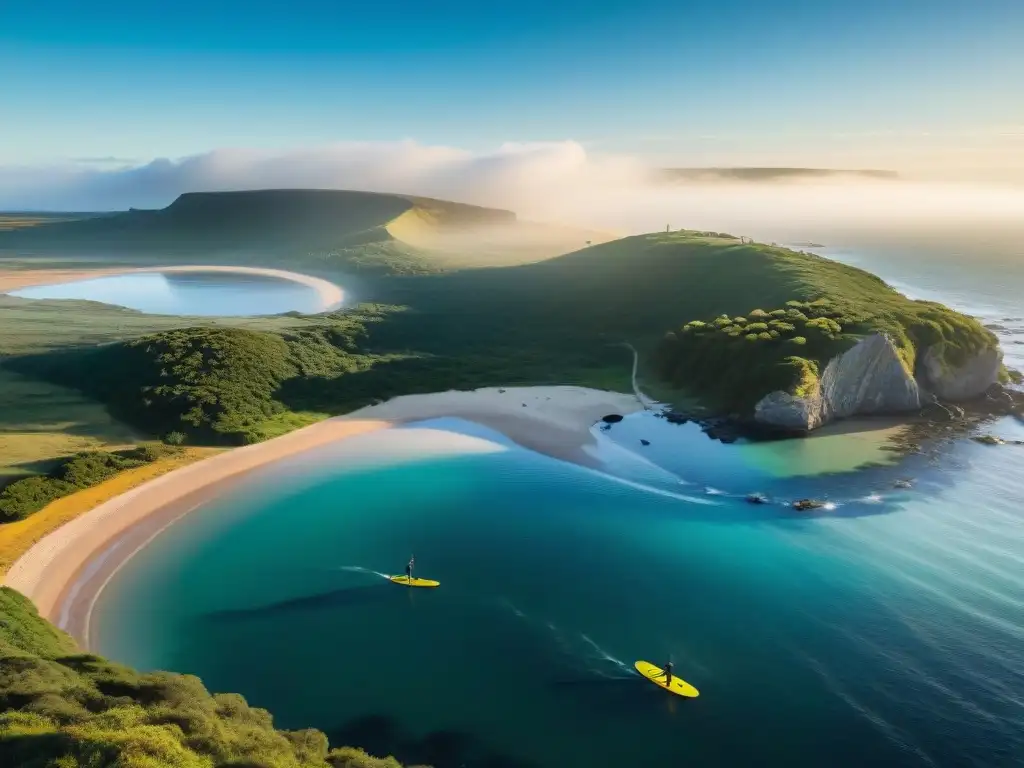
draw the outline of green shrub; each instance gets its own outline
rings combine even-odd
[[[78,653],[71,638],[41,618],[27,598],[6,587],[0,587],[0,708],[0,764],[28,768],[206,768],[232,766],[282,768],[401,768],[392,758],[376,759],[359,750],[345,747],[330,750],[326,735],[316,730],[281,731],[274,728],[272,718],[265,710],[250,707],[238,694],[211,695],[196,677],[163,672],[141,673],[90,654]]]
[[[75,486],[67,482],[44,476],[37,476],[16,481],[5,486],[0,492],[0,522],[10,522],[23,519],[41,509],[54,500],[77,490]]]
[[[112,453],[101,451],[83,452],[62,460],[48,475],[27,478],[10,483],[0,491],[0,522],[9,522],[24,519],[59,498],[100,483],[127,469],[140,466],[166,455],[171,449],[155,445],[145,445],[119,453]]]
[[[187,437],[182,431],[171,431],[166,434],[163,439],[163,442],[170,446],[179,446],[185,444]]]

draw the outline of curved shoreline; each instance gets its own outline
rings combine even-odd
[[[341,287],[327,280],[298,272],[260,267],[203,265],[171,265],[173,266],[83,269],[79,270],[28,270],[20,272],[8,272],[0,275],[0,293],[7,293],[25,288],[76,282],[105,277],[130,274],[155,273],[223,272],[267,277],[285,280],[307,286],[316,292],[322,304],[318,312],[327,312],[339,308],[344,300],[344,292]]]
[[[589,428],[607,413],[633,413],[642,407],[632,395],[565,386],[553,387],[494,388],[404,396],[300,429],[269,441],[234,449],[167,473],[91,509],[40,540],[14,563],[2,582],[30,598],[43,616],[70,633],[84,647],[88,647],[90,615],[97,597],[118,569],[168,526],[218,496],[231,491],[261,467],[348,438],[407,423],[442,418],[460,418],[477,423],[501,433],[524,448],[585,466],[600,467],[600,463],[586,448],[595,441]]]

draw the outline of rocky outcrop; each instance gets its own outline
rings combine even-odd
[[[886,335],[876,334],[861,339],[854,347],[830,361],[821,375],[814,391],[803,397],[780,391],[769,393],[755,405],[755,419],[762,423],[787,429],[809,431],[837,419],[862,414],[881,414],[915,410],[921,407],[921,391],[912,374],[907,370],[891,340]]]
[[[809,431],[835,420],[856,415],[871,415],[917,411],[923,404],[937,400],[966,401],[984,395],[998,380],[1002,362],[1002,351],[997,347],[987,348],[975,354],[959,366],[951,366],[944,360],[938,345],[928,348],[920,358],[919,379],[907,370],[891,340],[886,335],[876,334],[862,339],[852,348],[828,363],[814,391],[804,396],[778,391],[767,394],[755,405],[755,420],[763,424],[790,430]]]
[[[997,347],[990,347],[972,356],[962,366],[952,366],[943,360],[940,347],[936,345],[926,350],[921,362],[919,373],[923,386],[941,400],[954,401],[968,400],[980,396],[993,384],[997,382],[1002,364],[1002,351]]]

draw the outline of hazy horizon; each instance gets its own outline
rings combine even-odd
[[[724,180],[664,181],[643,157],[589,151],[577,142],[506,144],[486,153],[408,142],[341,143],[276,152],[222,149],[174,161],[161,159],[142,165],[107,169],[72,166],[26,167],[15,172],[0,167],[0,210],[103,211],[164,207],[184,192],[288,188],[346,189],[422,196],[511,210],[524,220],[555,223],[626,234],[680,228],[708,229],[758,237],[811,238],[837,232],[966,230],[1017,231],[1024,220],[1024,185],[902,178],[895,180],[851,176],[799,177],[768,181]]]

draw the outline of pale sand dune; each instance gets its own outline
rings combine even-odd
[[[255,275],[287,280],[308,286],[317,292],[322,304],[319,311],[329,311],[337,308],[343,303],[344,293],[340,287],[326,280],[299,273],[269,268],[251,267],[185,265],[173,266],[130,268],[107,268],[71,270],[67,269],[52,269],[0,271],[0,294],[28,287],[81,281],[109,276],[142,273],[155,273],[220,272]]]
[[[406,396],[319,423],[266,442],[233,450],[171,472],[98,506],[42,539],[13,565],[3,582],[32,599],[43,616],[58,622],[81,641],[86,639],[89,612],[96,595],[119,565],[166,526],[244,478],[245,474],[269,463],[338,441],[398,424],[448,417],[470,420],[499,431],[520,445],[558,458],[593,465],[597,461],[584,449],[593,439],[589,428],[606,413],[626,414],[642,409],[635,396],[568,386],[551,386],[434,393]]]

